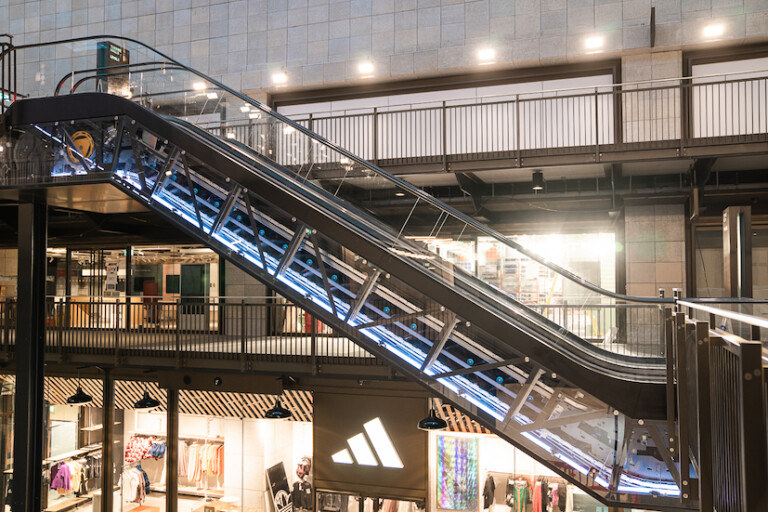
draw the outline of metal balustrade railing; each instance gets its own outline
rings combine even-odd
[[[678,453],[660,454],[668,458],[678,457],[683,501],[698,498],[700,511],[722,511],[765,510],[768,505],[768,433],[767,425],[768,407],[768,351],[759,340],[761,331],[768,327],[766,317],[755,316],[719,307],[730,303],[714,304],[695,303],[692,299],[677,303],[689,313],[678,312],[674,318],[674,374],[668,380],[670,390],[676,381],[678,430]],[[720,329],[723,318],[739,323],[745,337]],[[700,316],[709,317],[705,321],[691,319]]]
[[[107,355],[111,354],[174,357],[213,359],[239,359],[245,356],[257,356],[261,361],[302,360],[319,359],[328,362],[380,365],[374,356],[347,338],[336,334],[327,326],[296,305],[289,303],[263,303],[241,298],[194,299],[132,298],[101,299],[88,297],[51,298],[47,302],[47,351],[66,355],[79,354]],[[16,303],[14,298],[0,299],[0,351],[10,355],[15,343]]]
[[[383,166],[422,163],[443,163],[488,159],[509,159],[521,166],[524,157],[548,154],[591,154],[598,161],[603,159],[601,153],[631,149],[681,148],[706,146],[715,143],[768,141],[768,71],[763,76],[733,79],[726,75],[617,85],[587,89],[538,92],[463,104],[415,105],[346,113],[329,112],[291,116],[295,122],[365,159]],[[304,144],[300,134],[290,130],[267,134],[260,116],[244,121],[218,121],[201,124],[215,134],[231,138],[255,148],[271,149],[277,162],[287,166],[330,162],[334,155],[326,154],[321,146]]]

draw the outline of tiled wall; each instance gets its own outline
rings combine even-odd
[[[361,80],[358,65],[362,59],[374,62],[373,79],[406,78],[426,74],[454,73],[468,69],[478,69],[477,50],[487,46],[496,48],[496,65],[514,67],[556,64],[618,56],[622,52],[641,53],[640,59],[657,59],[650,52],[650,6],[656,5],[656,52],[704,43],[703,27],[713,22],[724,25],[722,40],[727,44],[768,40],[768,3],[758,0],[478,0],[128,0],[0,0],[0,32],[17,35],[16,43],[28,43],[99,34],[114,34],[135,37],[206,73],[220,77],[231,87],[243,90],[272,89],[271,75],[281,69],[288,73],[287,89],[303,86],[315,87]],[[596,34],[604,38],[603,54],[590,54],[584,39]]]
[[[627,293],[631,295],[646,296],[657,296],[659,288],[663,288],[667,297],[671,297],[673,288],[685,289],[685,221],[683,205],[651,205],[649,206],[630,206],[626,208],[625,219],[625,240],[627,283]]]

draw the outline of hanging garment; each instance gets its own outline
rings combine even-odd
[[[539,481],[534,484],[533,492],[532,494],[533,512],[544,512],[542,508],[542,500],[541,496],[542,488],[542,483]]]
[[[559,496],[558,491],[560,483],[554,483],[551,487],[550,491],[551,497],[551,506],[553,512],[559,512]]]
[[[153,437],[135,436],[131,438],[126,446],[124,458],[125,462],[135,462],[146,458],[154,440]]]
[[[565,511],[567,507],[567,485],[561,483],[558,487],[558,506],[561,511]]]
[[[571,485],[567,485],[566,488],[566,503],[565,512],[573,512],[573,501],[574,487]]]
[[[310,483],[305,480],[301,480],[293,483],[292,496],[292,501],[294,509],[312,510],[313,506],[312,501],[312,487]]]
[[[61,494],[68,493],[72,491],[71,470],[69,465],[64,463],[56,464],[57,468],[55,476],[52,480],[50,485],[51,489],[56,490]]]
[[[548,508],[549,490],[549,483],[546,478],[541,481],[541,512],[547,512]]]
[[[526,512],[526,506],[529,501],[530,493],[530,484],[525,480],[516,480],[513,485],[513,499],[512,512]]]
[[[488,473],[484,486],[483,494],[484,504],[483,508],[488,509],[493,502],[494,495],[495,489],[495,483],[493,477]]]
[[[189,446],[186,441],[179,441],[178,456],[178,473],[180,478],[187,478],[187,472],[189,452]]]
[[[510,507],[514,508],[515,504],[515,482],[514,478],[509,477],[507,481],[506,491],[505,498],[505,503]]]

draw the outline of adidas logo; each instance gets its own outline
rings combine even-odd
[[[330,457],[336,464],[355,464],[367,466],[382,466],[386,468],[403,469],[403,464],[379,417],[377,417],[364,424],[365,433],[361,432],[347,440],[349,447],[337,452]]]

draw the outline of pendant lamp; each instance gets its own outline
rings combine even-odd
[[[431,408],[429,412],[428,416],[419,421],[417,425],[419,429],[424,430],[443,430],[447,428],[447,422],[441,418],[438,417],[434,408]]]
[[[148,386],[145,382],[145,388],[143,397],[134,403],[134,409],[153,409],[159,406],[160,402],[156,399],[151,397],[148,392]]]
[[[78,371],[78,384],[75,393],[71,396],[67,398],[66,403],[70,405],[84,405],[92,402],[93,398],[82,390],[79,369]]]
[[[265,412],[265,418],[270,419],[287,419],[292,417],[292,412],[281,405],[280,397],[278,396],[275,403],[273,407]]]

